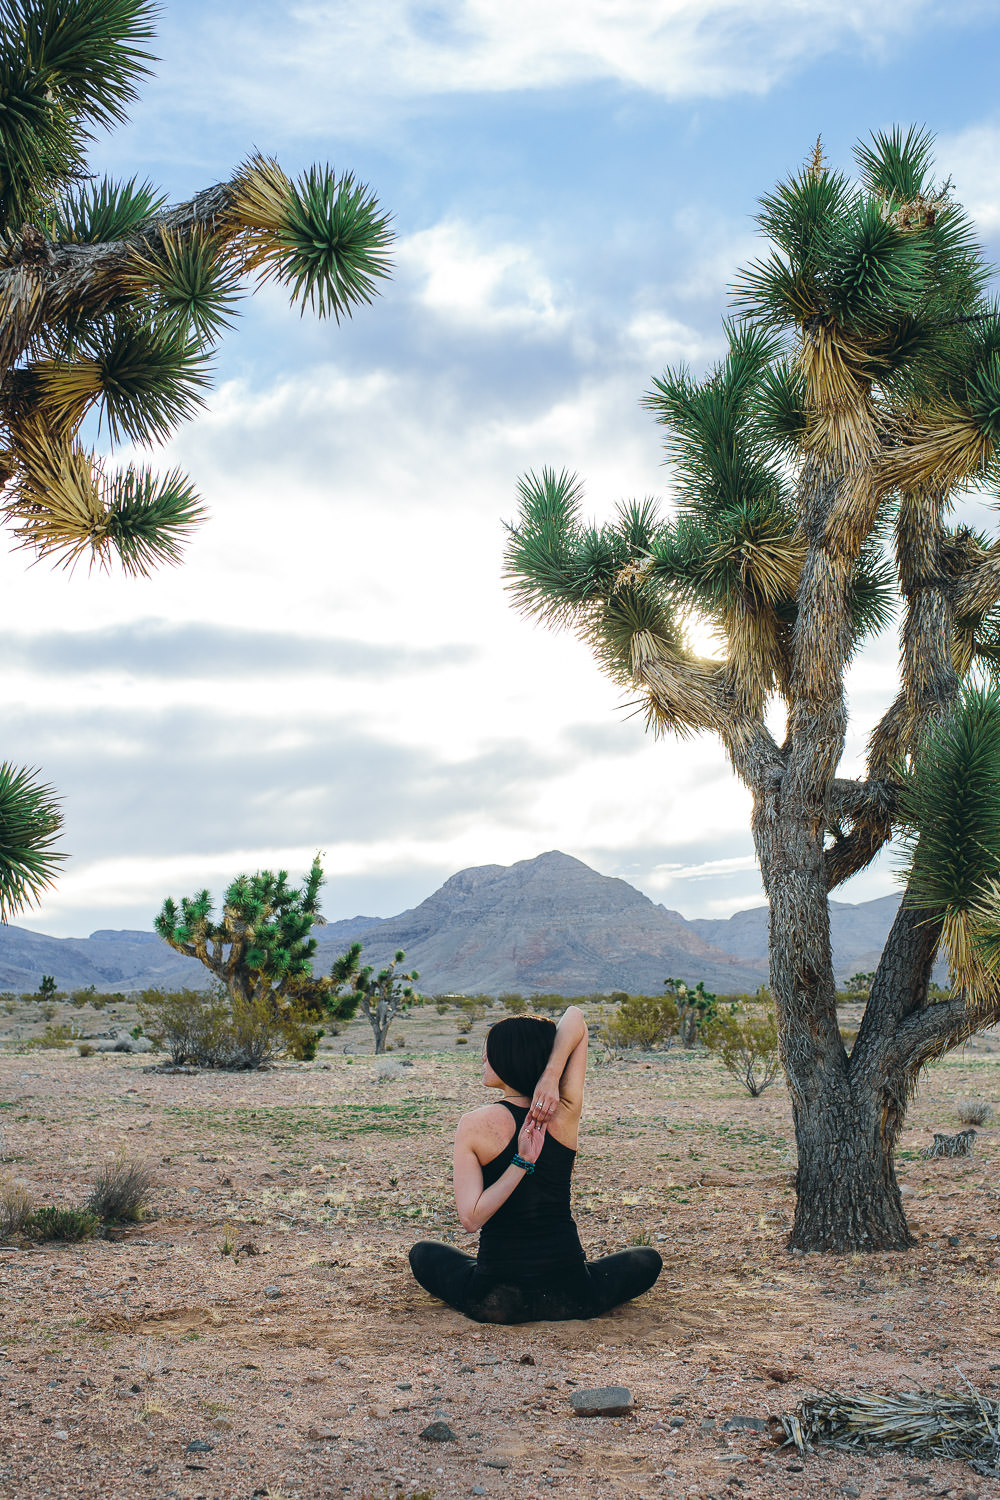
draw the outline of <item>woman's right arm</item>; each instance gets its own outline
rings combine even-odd
[[[582,1010],[576,1006],[569,1006],[560,1019],[549,1060],[536,1085],[529,1114],[530,1119],[543,1124],[549,1123],[560,1101],[578,1115],[582,1109],[587,1056],[588,1029]]]

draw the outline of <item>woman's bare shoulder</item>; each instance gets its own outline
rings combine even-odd
[[[462,1115],[458,1123],[458,1134],[469,1140],[496,1138],[507,1139],[516,1127],[511,1113],[503,1105],[496,1103],[487,1103]]]

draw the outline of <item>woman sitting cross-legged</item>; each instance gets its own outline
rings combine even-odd
[[[442,1244],[423,1240],[412,1247],[409,1259],[415,1278],[429,1292],[476,1321],[502,1324],[595,1317],[651,1288],[662,1268],[661,1256],[652,1248],[636,1248],[592,1262],[586,1259],[571,1212],[570,1187],[583,1100],[587,1052],[587,1028],[581,1009],[570,1005],[558,1023],[532,1016],[512,1016],[493,1025],[487,1036],[483,1056],[483,1085],[500,1092],[501,1098],[460,1117],[454,1155],[454,1189],[459,1218],[465,1231],[480,1234],[477,1258]]]

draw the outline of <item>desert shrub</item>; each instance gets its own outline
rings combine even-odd
[[[718,1056],[729,1072],[741,1082],[751,1096],[757,1097],[773,1083],[780,1069],[777,1024],[774,1009],[758,1014],[741,1013],[715,1016],[701,1026],[701,1037],[707,1048]]]
[[[545,1014],[553,1014],[561,1012],[565,1009],[568,1003],[564,995],[551,993],[543,993],[530,996],[530,1006],[533,1011]]]
[[[106,994],[96,993],[89,998],[89,1003],[94,1010],[100,1012],[107,1006],[109,997]]]
[[[5,1012],[9,1015],[13,1014],[18,1006],[18,1002],[15,997],[8,995],[0,999],[0,1004]]]
[[[677,1004],[671,996],[652,996],[634,995],[625,997],[610,1016],[602,1017],[602,1037],[611,1047],[650,1050],[669,1047],[679,1027],[679,1016]]]
[[[40,1012],[43,1018],[47,1021],[52,1021],[58,1013],[59,1008],[57,1004],[51,1002],[47,1002],[39,1007]]]
[[[527,1003],[523,995],[515,992],[501,993],[498,998],[499,1002],[509,1014],[514,1015],[524,1014],[527,1009]]]
[[[434,1008],[439,1016],[444,1016],[450,1009],[450,1003],[447,999],[439,998],[434,1003]]]
[[[228,1008],[222,995],[185,988],[178,991],[145,990],[140,993],[137,1004],[138,1014],[145,1033],[156,1048],[166,1050],[173,1065],[195,1064],[212,1067],[221,1048],[229,1019]]]
[[[0,1176],[0,1243],[4,1243],[23,1232],[31,1217],[33,1208],[30,1193],[25,1185],[6,1176]]]
[[[468,1045],[468,1035],[457,1035],[455,1042],[456,1046]]]
[[[153,1170],[146,1160],[130,1157],[123,1151],[100,1169],[92,1191],[84,1207],[106,1223],[138,1223],[145,1215],[146,1205],[155,1184]]]
[[[92,983],[91,985],[71,991],[69,997],[70,1004],[76,1009],[80,1009],[93,1002],[96,995],[96,987]]]
[[[41,1036],[34,1038],[26,1044],[29,1048],[46,1050],[53,1049],[63,1049],[78,1041],[80,1037],[79,1028],[71,1024],[61,1023],[57,1025],[47,1024]]]
[[[840,1033],[843,1044],[847,1051],[851,1051],[857,1038],[858,1032],[858,1028],[853,1028],[840,1026]]]
[[[24,1232],[31,1238],[37,1241],[77,1242],[95,1237],[100,1227],[100,1223],[96,1214],[86,1208],[78,1209],[53,1206],[45,1206],[34,1211],[26,1223]]]
[[[969,1126],[986,1125],[994,1118],[994,1108],[988,1101],[965,1098],[956,1101],[955,1112],[958,1119],[961,1123]]]
[[[92,1043],[84,1041],[79,1043],[77,1049],[79,1056],[85,1058],[95,1055],[96,1050]]]

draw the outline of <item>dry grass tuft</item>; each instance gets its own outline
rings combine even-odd
[[[141,1159],[131,1158],[123,1151],[101,1169],[86,1206],[105,1223],[138,1223],[145,1215],[148,1199],[155,1184],[153,1171],[149,1163]]]
[[[987,1101],[968,1098],[961,1098],[956,1101],[955,1110],[957,1119],[963,1124],[969,1126],[981,1126],[990,1123],[994,1117],[994,1110],[992,1105]]]
[[[29,1191],[25,1185],[7,1176],[0,1176],[0,1244],[24,1232],[25,1228],[32,1216],[33,1206]]]

